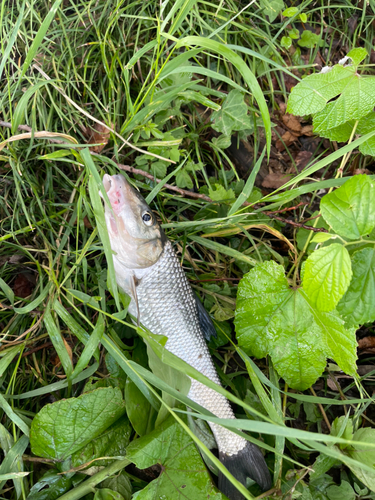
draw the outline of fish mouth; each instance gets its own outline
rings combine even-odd
[[[106,192],[109,197],[116,188],[115,184],[113,177],[115,176],[110,176],[109,174],[105,174],[103,177],[103,185]]]

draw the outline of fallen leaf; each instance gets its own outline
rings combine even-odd
[[[305,125],[307,126],[303,126],[301,130],[301,135],[309,136],[310,137],[314,136],[313,129],[313,125]]]
[[[311,151],[303,151],[303,150],[298,153],[296,159],[295,157],[296,166],[299,172],[300,172],[307,166],[310,161],[313,154]]]
[[[276,145],[277,149],[281,152],[282,151],[287,147],[294,142],[298,140],[298,136],[294,135],[292,132],[286,131],[282,136],[282,140],[277,140]]]
[[[96,153],[100,153],[108,143],[110,136],[110,131],[103,125],[96,123],[93,129],[86,128],[86,136],[88,140],[88,144],[100,144],[89,148],[92,152]]]
[[[358,168],[353,171],[353,175],[360,175],[365,174],[370,175],[373,173],[371,172],[367,169],[366,168],[362,169]]]
[[[25,274],[18,274],[16,278],[13,286],[13,290],[14,294],[18,297],[25,298],[32,294],[32,290],[33,292],[34,285],[30,280]]]
[[[262,183],[262,186],[266,188],[276,189],[282,186],[287,182],[289,181],[291,177],[289,174],[276,172],[270,172],[264,179]]]
[[[370,352],[375,351],[375,337],[373,336],[368,336],[358,340],[358,349],[362,351],[364,350],[369,351],[370,349]]]
[[[293,115],[287,114],[281,117],[282,120],[285,126],[289,128],[292,132],[298,133],[302,130],[302,126],[298,118],[299,117],[297,117]]]

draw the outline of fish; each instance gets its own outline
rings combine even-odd
[[[105,218],[112,251],[116,279],[120,288],[130,296],[131,300],[128,311],[150,331],[167,337],[166,348],[217,384],[221,384],[207,346],[206,340],[216,333],[211,319],[191,287],[183,269],[170,241],[166,236],[155,215],[139,192],[120,174],[110,176],[106,173],[103,178],[103,186],[107,194],[111,207],[105,204]],[[260,449],[242,437],[215,423],[209,422],[212,431],[217,444],[220,460],[236,479],[245,485],[247,476],[255,481],[263,491],[269,490],[272,485],[270,473]],[[235,415],[227,399],[222,395],[192,378],[188,397],[220,418],[227,419],[234,419]],[[244,497],[223,474],[219,473],[218,488],[231,500],[242,500]]]

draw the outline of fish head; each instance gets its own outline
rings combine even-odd
[[[163,250],[165,242],[165,235],[155,216],[143,198],[129,183],[123,175],[111,175],[105,174],[103,178],[103,184],[110,202],[111,208],[105,204],[105,216],[111,247],[120,263],[128,269],[143,269],[154,265],[158,260]]]

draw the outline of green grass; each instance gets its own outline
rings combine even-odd
[[[232,181],[225,172],[235,172],[235,167],[225,148],[214,147],[210,114],[233,88],[243,90],[253,129],[249,141],[257,158],[266,146],[266,158],[271,148],[271,122],[275,120],[279,97],[286,103],[287,95],[282,75],[291,71],[300,77],[313,70],[318,49],[284,52],[280,45],[281,38],[298,20],[279,16],[271,24],[258,3],[192,1],[158,2],[34,0],[10,2],[3,0],[0,5],[1,34],[0,93],[1,120],[12,127],[0,126],[0,343],[0,383],[2,418],[0,426],[1,474],[26,471],[29,476],[0,480],[0,498],[26,500],[33,485],[53,466],[32,456],[26,437],[34,415],[47,403],[80,395],[89,376],[108,377],[104,356],[109,352],[154,408],[160,406],[160,396],[154,387],[176,394],[132,356],[138,333],[125,317],[126,297],[116,289],[113,269],[106,259],[110,254],[99,196],[100,176],[119,172],[117,164],[135,165],[138,156],[152,152],[150,172],[155,172],[155,156],[163,158],[166,177],[188,160],[200,167],[190,173],[193,185],[206,195],[216,182],[228,190]],[[324,372],[319,398],[304,393],[288,398],[288,390],[268,361],[254,363],[228,338],[234,338],[232,321],[238,280],[257,263],[271,258],[291,269],[294,261],[280,243],[280,232],[295,246],[295,233],[262,212],[296,205],[306,193],[340,185],[340,181],[319,181],[316,173],[358,146],[358,140],[312,163],[283,188],[263,196],[264,207],[240,207],[240,203],[211,202],[175,194],[140,176],[131,177],[159,213],[168,237],[176,244],[186,272],[208,310],[214,308],[220,342],[210,347],[228,395],[258,441],[262,432],[269,465],[278,488],[286,495],[300,476],[285,475],[288,469],[308,470],[323,447],[318,436],[308,443],[291,423],[300,402],[306,413],[322,403],[330,423],[343,411],[337,403],[356,392],[356,402],[351,404],[353,415],[373,426],[371,400],[359,401],[354,382],[345,387],[341,395],[327,387],[328,372]],[[374,7],[342,0],[333,3],[304,1],[299,8],[308,15],[308,25],[323,30],[325,64],[338,57],[337,46],[372,48]],[[88,134],[101,124],[111,131],[102,152],[92,156],[87,148]],[[303,428],[329,437],[322,419],[306,420]],[[29,285],[31,293],[22,298],[15,282],[18,275],[25,275],[30,284],[21,286],[21,295]],[[178,370],[188,374],[188,368],[171,356],[169,362]],[[73,489],[57,494],[67,500],[78,498]],[[145,485],[128,473],[135,491]],[[351,31],[347,20],[357,15],[357,27]],[[246,197],[251,194],[253,179],[246,186]],[[179,154],[169,158],[172,143]],[[177,412],[166,410],[185,426]],[[11,465],[12,452],[22,458]],[[298,485],[299,489],[308,482],[308,474]],[[261,494],[255,487],[247,498]],[[175,173],[166,182],[175,185]],[[59,464],[66,471],[70,465]]]

